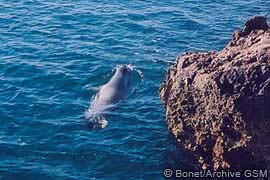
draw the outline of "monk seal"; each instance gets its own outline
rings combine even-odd
[[[100,87],[97,93],[94,97],[90,106],[86,114],[87,119],[92,119],[92,122],[94,122],[103,128],[107,126],[108,122],[105,119],[103,115],[104,112],[115,104],[119,102],[125,98],[130,90],[130,82],[131,70],[128,66],[122,65],[121,65],[117,67],[115,72],[111,79],[105,84]]]
[[[118,102],[124,98],[127,94],[129,90],[130,86],[130,71],[128,67],[123,65],[117,67],[116,71],[112,77],[105,85],[101,86],[101,87],[96,97],[99,102],[99,103],[106,104],[114,104]]]

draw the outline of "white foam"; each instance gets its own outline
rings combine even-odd
[[[127,66],[131,71],[135,71],[137,74],[138,72],[138,74],[140,77],[141,81],[144,81],[144,76],[142,71],[138,69],[133,65],[132,64],[128,64]]]

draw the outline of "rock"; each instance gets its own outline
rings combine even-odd
[[[162,84],[160,88],[160,97],[165,106],[166,112],[166,119],[169,129],[180,144],[194,155],[201,167],[215,170],[231,168],[233,169],[254,168],[263,168],[270,167],[270,63],[270,30],[266,22],[266,17],[254,17],[246,22],[243,30],[234,32],[232,39],[224,49],[219,52],[207,52],[185,53],[178,57],[175,64],[169,68],[166,79]]]

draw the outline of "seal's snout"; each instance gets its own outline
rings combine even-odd
[[[128,66],[124,65],[120,65],[118,66],[117,67],[116,74],[115,74],[117,78],[121,79],[121,81],[119,81],[127,87],[130,85],[130,76],[131,70]]]
[[[124,74],[127,74],[129,70],[127,66],[121,65],[121,67],[120,65],[118,69],[119,71],[120,72]]]

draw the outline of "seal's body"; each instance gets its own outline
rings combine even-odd
[[[124,98],[127,94],[129,90],[130,82],[130,73],[128,67],[124,66],[119,66],[121,67],[118,67],[115,73],[108,83],[107,83],[101,87],[95,99],[97,101],[101,104],[109,105],[110,104],[114,104],[118,102]]]
[[[103,116],[104,111],[108,109],[114,105],[116,103],[117,103],[127,96],[128,93],[130,89],[130,69],[126,66],[122,65],[118,67],[117,66],[116,71],[111,79],[105,84],[101,86],[98,92],[95,96],[87,113],[86,112],[86,117],[91,119],[102,127],[106,127],[108,123]]]

